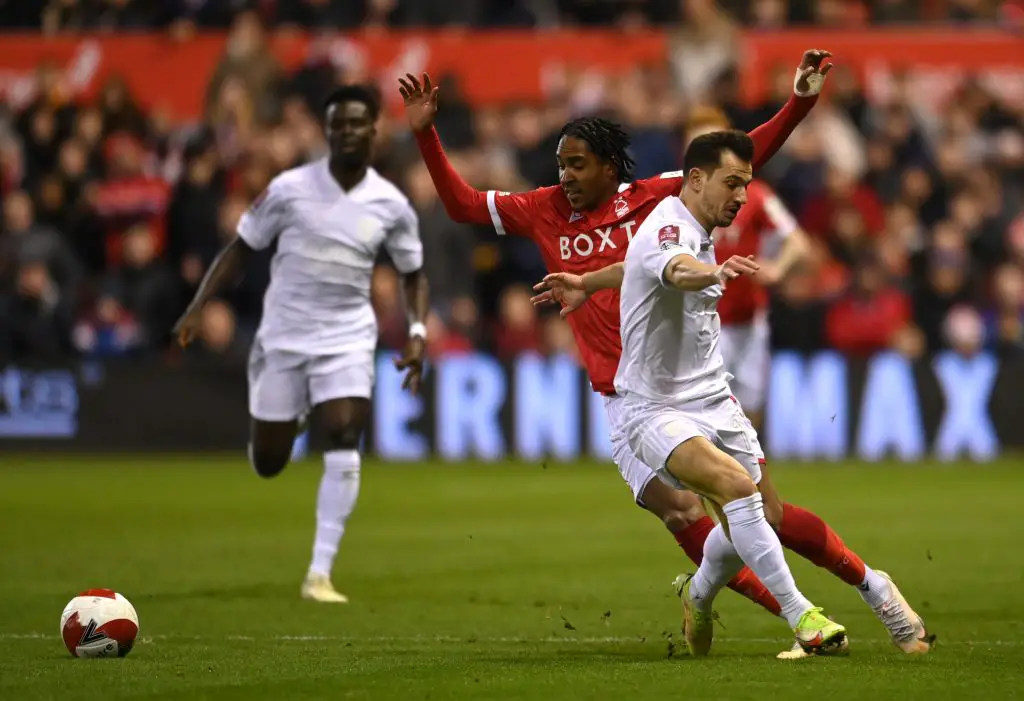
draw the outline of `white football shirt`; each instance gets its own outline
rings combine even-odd
[[[406,197],[396,187],[371,168],[361,182],[346,193],[329,172],[327,158],[279,174],[239,220],[237,234],[253,249],[264,249],[277,240],[277,249],[271,263],[270,283],[264,297],[263,314],[256,338],[265,350],[281,350],[320,355],[376,348],[377,326],[370,299],[372,270],[379,250],[383,245],[400,273],[410,273],[422,268],[423,256],[417,217]]]
[[[620,331],[622,338],[622,353],[615,379],[615,391],[659,402],[684,403],[728,392],[730,375],[726,372],[719,346],[720,323],[716,306],[722,294],[722,286],[717,284],[696,292],[683,292],[665,282],[664,273],[669,262],[679,254],[691,255],[702,263],[716,265],[712,240],[677,196],[663,199],[637,230],[625,256],[624,275],[620,296]]]

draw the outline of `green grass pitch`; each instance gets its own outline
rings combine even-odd
[[[810,696],[834,699],[998,699],[1022,694],[1024,579],[1021,464],[1009,459],[998,465],[773,466],[785,498],[818,510],[871,565],[890,571],[940,639],[930,657],[907,659],[889,644],[879,624],[852,589],[793,555],[788,558],[805,593],[850,629],[851,657],[780,663],[773,656],[790,643],[784,624],[728,591],[716,603],[723,622],[709,659],[687,658],[679,636],[679,608],[668,583],[690,565],[658,521],[634,506],[612,465],[388,465],[371,462],[364,467],[361,498],[341,549],[334,580],[353,602],[345,607],[304,602],[297,596],[311,547],[318,463],[297,463],[272,482],[257,479],[240,456],[153,459],[6,457],[0,466],[0,698],[12,701],[94,699],[270,700],[315,699],[552,699],[768,699]],[[123,660],[75,660],[64,650],[57,629],[65,601],[87,587],[113,587],[131,598],[141,618],[140,642]]]

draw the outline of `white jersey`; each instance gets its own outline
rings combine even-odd
[[[264,249],[277,240],[278,246],[272,261],[270,283],[265,295],[263,314],[256,338],[264,350],[282,350],[322,356],[376,348],[377,324],[370,300],[372,270],[379,250],[383,245],[400,273],[414,272],[422,267],[423,256],[417,217],[408,200],[396,187],[371,168],[361,182],[346,193],[329,172],[327,158],[279,174],[239,220],[238,236],[253,249]]]
[[[635,233],[625,256],[624,275],[620,296],[622,352],[615,379],[616,391],[658,402],[677,404],[727,393],[729,379],[719,347],[720,323],[716,307],[722,293],[722,285],[714,285],[696,292],[684,292],[668,285],[664,278],[665,267],[677,254],[691,255],[702,263],[716,265],[715,255],[711,239],[678,197],[672,196],[660,202]]]

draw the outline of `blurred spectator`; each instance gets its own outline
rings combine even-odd
[[[985,338],[984,324],[979,314],[974,308],[967,305],[958,305],[952,309],[943,324],[943,332],[948,347],[955,352],[965,357],[970,357],[975,355],[983,349]]]
[[[848,355],[865,357],[880,351],[894,348],[900,336],[911,322],[911,305],[906,295],[890,283],[879,260],[873,254],[863,254],[857,262],[850,291],[831,306],[826,317],[826,339],[829,345]]]
[[[74,310],[71,301],[63,295],[61,289],[51,277],[46,265],[41,262],[28,262],[15,270],[13,291],[5,298],[0,298],[0,351],[9,361],[58,362],[71,351],[70,339],[74,316]]]
[[[479,190],[517,191],[558,182],[555,153],[561,124],[578,114],[603,114],[622,122],[630,133],[638,178],[681,167],[681,125],[719,111],[747,132],[768,120],[792,92],[793,66],[786,62],[767,68],[768,94],[759,105],[743,102],[736,31],[742,24],[766,30],[798,24],[842,28],[879,24],[1018,22],[1022,3],[979,0],[849,2],[845,0],[456,0],[444,4],[404,0],[43,0],[35,2],[0,0],[0,24],[66,33],[146,27],[167,28],[176,41],[188,41],[199,27],[228,29],[223,55],[209,80],[201,124],[178,124],[167,109],[140,104],[122,77],[109,76],[93,98],[73,100],[74,77],[56,62],[42,62],[12,102],[0,102],[0,352],[46,358],[76,351],[97,356],[160,352],[171,324],[250,203],[280,171],[325,155],[320,101],[337,82],[372,79],[371,66],[329,30],[362,27],[370,32],[414,26],[665,27],[671,46],[663,63],[608,76],[591,67],[553,67],[544,77],[547,90],[542,101],[471,104],[454,75],[439,75],[441,94],[437,126],[456,169]],[[808,262],[772,291],[771,326],[773,347],[812,352],[830,346],[858,356],[890,348],[910,357],[951,348],[968,355],[984,348],[1012,354],[1024,348],[1024,112],[1012,80],[984,75],[943,78],[942,90],[913,70],[862,75],[837,59],[825,96],[759,176],[772,184],[814,239]],[[428,322],[430,359],[481,348],[509,359],[522,352],[577,353],[568,324],[554,313],[539,317],[529,302],[529,286],[546,272],[536,246],[528,239],[450,222],[401,119],[385,109],[377,130],[375,167],[402,186],[419,215],[433,306]],[[274,247],[251,255],[239,284],[205,309],[200,352],[240,359],[259,318]],[[401,349],[407,329],[400,279],[383,259],[372,281],[382,349]],[[283,30],[283,41],[302,27],[328,30],[314,35],[302,63],[288,74],[270,50],[270,31]]]
[[[114,302],[119,309],[116,316],[121,319],[126,311],[138,323],[140,332],[139,343],[149,348],[155,348],[165,345],[170,341],[170,330],[182,306],[178,285],[170,268],[156,257],[156,241],[151,229],[144,223],[134,225],[123,234],[123,262],[107,275],[101,287],[100,303]]]
[[[117,265],[121,262],[124,233],[135,224],[146,223],[151,236],[155,256],[162,255],[166,244],[166,214],[169,203],[169,185],[162,179],[146,172],[143,162],[145,155],[142,144],[134,135],[124,132],[112,134],[105,143],[107,176],[97,187],[89,198],[94,212],[102,222],[108,265]]]
[[[183,153],[184,164],[182,177],[175,189],[169,205],[167,217],[168,259],[179,266],[182,279],[191,290],[197,287],[203,272],[218,250],[220,241],[217,231],[220,204],[224,198],[226,186],[219,166],[217,154],[211,139],[199,138],[190,142]]]
[[[993,303],[986,314],[987,337],[989,347],[1003,354],[1018,354],[1024,351],[1024,273],[1018,265],[1004,264],[996,271],[993,282]]]
[[[122,77],[115,75],[108,79],[101,89],[98,102],[105,135],[120,133],[130,134],[140,139],[145,139],[148,130],[146,118],[141,109],[132,96],[126,83]]]
[[[964,234],[956,225],[946,222],[937,227],[931,248],[923,253],[923,278],[917,292],[914,305],[914,315],[926,337],[929,350],[936,351],[944,347],[943,325],[946,317],[954,306],[972,303],[972,267]]]
[[[44,267],[49,278],[73,310],[74,303],[82,273],[81,267],[70,247],[57,230],[35,223],[32,200],[23,191],[14,191],[3,199],[3,228],[0,234],[0,279],[10,280],[12,272],[30,265],[40,265]]]
[[[229,31],[224,54],[211,79],[207,91],[207,113],[215,122],[226,118],[225,111],[231,111],[236,120],[242,118],[238,111],[245,109],[251,110],[251,115],[244,115],[261,125],[271,122],[278,112],[277,97],[283,75],[280,66],[269,50],[263,24],[256,12],[244,11],[236,16]]]
[[[511,285],[502,292],[499,304],[499,313],[494,336],[495,340],[495,353],[501,360],[510,360],[524,352],[538,352],[542,350],[540,326],[536,310],[530,301],[531,293],[526,285]]]

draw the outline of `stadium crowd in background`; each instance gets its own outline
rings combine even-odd
[[[420,0],[166,0],[160,3],[149,0],[0,0],[0,25],[53,32],[82,30],[145,29],[164,27],[183,22],[204,28],[228,28],[239,11],[253,8],[268,25],[332,29],[352,29],[362,27],[514,27],[637,25],[677,23],[716,4],[710,0],[503,0],[451,0],[443,3]],[[1020,21],[1021,4],[1016,0],[872,0],[720,0],[717,5],[743,24],[768,28],[799,24],[845,28],[869,24],[881,25],[940,22],[987,23]]]
[[[367,78],[351,65],[335,65],[315,47],[304,67],[288,75],[265,48],[268,27],[487,26],[674,23],[672,48],[661,67],[641,69],[612,81],[595,77],[554,86],[546,103],[470,107],[453,78],[442,81],[438,129],[458,169],[476,187],[511,191],[558,182],[554,154],[559,127],[572,116],[602,112],[629,127],[638,178],[681,167],[680,133],[696,110],[719,109],[739,128],[750,130],[770,117],[792,89],[791,68],[775,76],[773,98],[751,110],[740,105],[734,29],[742,23],[771,28],[792,23],[847,27],[865,23],[950,22],[1020,23],[1020,3],[979,0],[853,2],[764,0],[751,3],[664,0],[597,2],[582,0],[458,0],[424,4],[409,0],[273,0],[258,2],[180,0],[175,8],[132,0],[0,0],[1,24],[50,32],[163,27],[186,33],[196,26],[229,27],[225,54],[208,83],[204,124],[177,124],[164,112],[146,113],[119,79],[111,79],[93,102],[75,102],[61,92],[59,68],[39,65],[34,96],[23,104],[0,102],[0,357],[23,359],[162,353],[170,347],[169,329],[245,208],[277,172],[325,153],[318,117],[320,101],[333,84]],[[1006,99],[983,80],[970,78],[940,101],[920,99],[921,84],[897,75],[869,95],[837,58],[824,98],[761,175],[773,185],[814,241],[812,260],[772,291],[773,347],[806,350],[829,348],[860,356],[891,348],[913,358],[948,346],[969,354],[985,347],[1003,353],[1024,353],[1024,105]],[[572,335],[557,313],[539,313],[530,303],[530,285],[545,273],[532,242],[450,222],[439,201],[401,115],[383,117],[379,130],[377,169],[403,187],[419,213],[434,307],[429,326],[431,356],[482,348],[507,359],[523,351],[575,353]],[[243,358],[259,315],[270,259],[260,256],[231,295],[207,308],[200,346],[206,353]],[[374,297],[383,348],[401,348],[406,324],[397,277],[385,261],[374,276]]]

